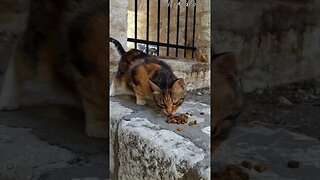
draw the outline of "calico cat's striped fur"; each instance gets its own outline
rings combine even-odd
[[[186,95],[186,92],[184,80],[175,76],[170,66],[164,62],[158,59],[154,56],[148,55],[136,49],[132,49],[127,52],[125,52],[121,44],[116,40],[110,37],[110,42],[113,42],[117,48],[121,56],[120,60],[117,74],[112,83],[110,90],[110,96],[114,96],[117,95],[119,87],[132,91],[136,97],[136,104],[145,106],[146,102],[145,98],[152,97],[158,105],[163,108],[167,115],[171,115],[180,107],[183,102]]]

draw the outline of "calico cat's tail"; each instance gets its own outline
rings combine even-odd
[[[119,41],[111,37],[109,37],[109,42],[115,43],[114,44],[118,51],[121,56],[125,53],[126,53],[126,52],[123,47]]]

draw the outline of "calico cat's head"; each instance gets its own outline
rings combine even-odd
[[[182,104],[186,95],[186,91],[185,84],[183,79],[176,79],[172,85],[172,86],[167,89],[162,89],[151,81],[149,81],[153,92],[154,99],[158,105],[164,109],[164,112],[168,115],[172,115]]]

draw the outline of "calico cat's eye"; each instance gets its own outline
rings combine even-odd
[[[176,103],[173,103],[173,105],[178,106],[176,105],[181,105],[184,100],[184,98],[179,99]]]

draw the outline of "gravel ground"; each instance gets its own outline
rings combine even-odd
[[[319,130],[320,132],[320,81],[315,79],[312,80],[299,82],[280,86],[263,90],[257,90],[251,93],[245,94],[245,100],[243,112],[237,121],[239,124],[248,126],[259,125],[271,128],[283,128],[290,131],[307,135],[308,136],[320,139]]]
[[[208,88],[201,88],[203,89],[192,90],[187,92],[187,95],[186,100],[195,101],[195,102],[199,102],[210,105],[211,104],[210,102],[211,96],[210,89]]]
[[[288,84],[266,89],[259,89],[251,93],[244,94],[244,105],[242,113],[237,121],[237,125],[250,126],[262,126],[270,128],[283,128],[290,131],[307,135],[308,136],[320,139],[320,133],[319,135],[320,127],[320,81],[319,78],[301,82]],[[210,104],[210,100],[211,96],[209,87],[208,88],[189,91],[187,95],[187,100],[190,100],[207,104]]]

